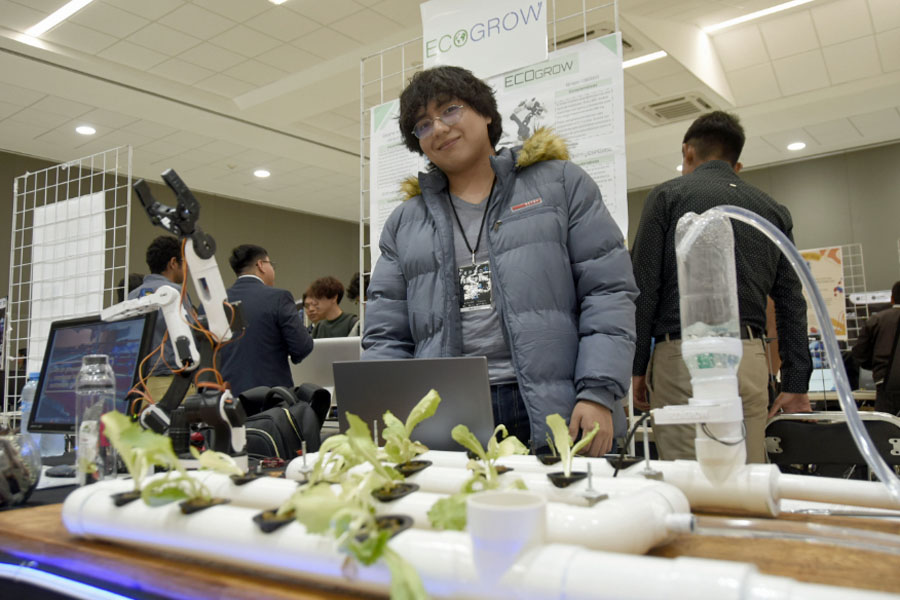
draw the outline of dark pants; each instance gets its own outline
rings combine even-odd
[[[900,394],[894,394],[893,396],[884,390],[884,384],[880,384],[876,386],[876,398],[874,407],[875,411],[888,413],[897,417],[900,413]]]
[[[495,426],[502,424],[507,428],[508,434],[516,436],[528,448],[531,435],[530,421],[517,383],[491,385],[491,394],[494,422]]]

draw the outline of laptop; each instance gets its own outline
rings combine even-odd
[[[298,386],[307,383],[312,383],[333,391],[334,379],[332,364],[337,361],[354,361],[360,359],[360,336],[351,337],[325,338],[315,339],[313,352],[305,358],[298,364],[291,364],[291,371],[294,385]]]
[[[419,424],[413,432],[412,438],[435,450],[460,450],[464,449],[451,438],[451,431],[457,424],[465,424],[484,446],[492,434],[494,426],[486,357],[458,357],[447,358],[376,360],[337,362],[333,364],[335,388],[338,399],[338,415],[340,432],[345,432],[348,427],[346,412],[357,415],[371,428],[374,420],[378,420],[379,436],[383,425],[382,416],[387,409],[404,422],[412,409],[430,389],[435,389],[442,398],[435,415]]]

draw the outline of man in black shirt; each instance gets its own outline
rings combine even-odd
[[[866,322],[852,350],[852,354],[862,367],[872,370],[876,389],[875,410],[896,415],[900,412],[900,394],[895,390],[890,390],[888,384],[889,367],[895,370],[899,367],[891,362],[899,359],[894,355],[897,344],[897,337],[900,332],[900,280],[892,286],[891,307],[874,314]]]
[[[674,239],[677,220],[687,212],[701,213],[717,205],[736,205],[760,214],[791,238],[792,221],[788,210],[761,191],[743,182],[737,175],[742,165],[738,160],[746,137],[735,116],[717,110],[697,118],[684,136],[682,176],[657,186],[647,198],[632,251],[632,262],[640,294],[637,303],[637,341],[633,370],[634,404],[642,410],[673,404],[687,404],[692,392],[689,373],[681,357],[680,312]],[[743,354],[738,373],[740,394],[743,402],[748,462],[765,462],[764,432],[768,400],[767,387],[768,371],[762,337],[765,331],[767,295],[774,299],[782,367],[782,390],[768,414],[809,411],[808,384],[812,367],[807,345],[806,305],[797,276],[775,245],[750,226],[733,221],[738,296]],[[656,427],[654,433],[661,459],[694,459],[695,425],[669,425]],[[656,344],[651,354],[651,341]]]

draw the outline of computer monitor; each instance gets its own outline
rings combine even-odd
[[[126,397],[139,378],[140,363],[151,349],[153,330],[157,313],[153,311],[149,314],[113,322],[102,322],[99,316],[52,322],[28,426],[29,431],[53,433],[73,433],[75,428],[75,384],[82,362],[82,357],[91,354],[105,354],[109,357],[116,381],[116,408],[126,414],[128,409]]]

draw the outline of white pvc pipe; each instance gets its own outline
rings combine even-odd
[[[407,560],[418,573],[427,592],[434,597],[507,598],[612,598],[628,600],[667,598],[675,600],[827,600],[848,598],[851,590],[798,583],[788,579],[759,575],[752,565],[702,559],[671,559],[597,552],[570,545],[543,544],[521,556],[503,576],[498,586],[487,586],[479,580],[472,557],[472,545],[468,534],[459,532],[435,532],[410,529],[392,539],[389,546]],[[346,556],[338,551],[331,537],[310,534],[296,521],[265,535],[250,521],[255,509],[219,505],[190,515],[183,515],[176,503],[154,508],[137,501],[116,509],[109,496],[111,488],[102,482],[73,491],[63,505],[63,522],[71,533],[228,564],[341,586],[345,589],[387,593],[388,571],[380,562],[370,567],[356,565],[354,578],[348,579],[342,574]],[[889,595],[853,590],[853,598],[872,599],[893,597]]]
[[[780,474],[778,481],[778,492],[781,498],[850,505],[893,510],[897,510],[897,505],[886,486],[879,482],[852,480],[804,475],[794,475]]]

